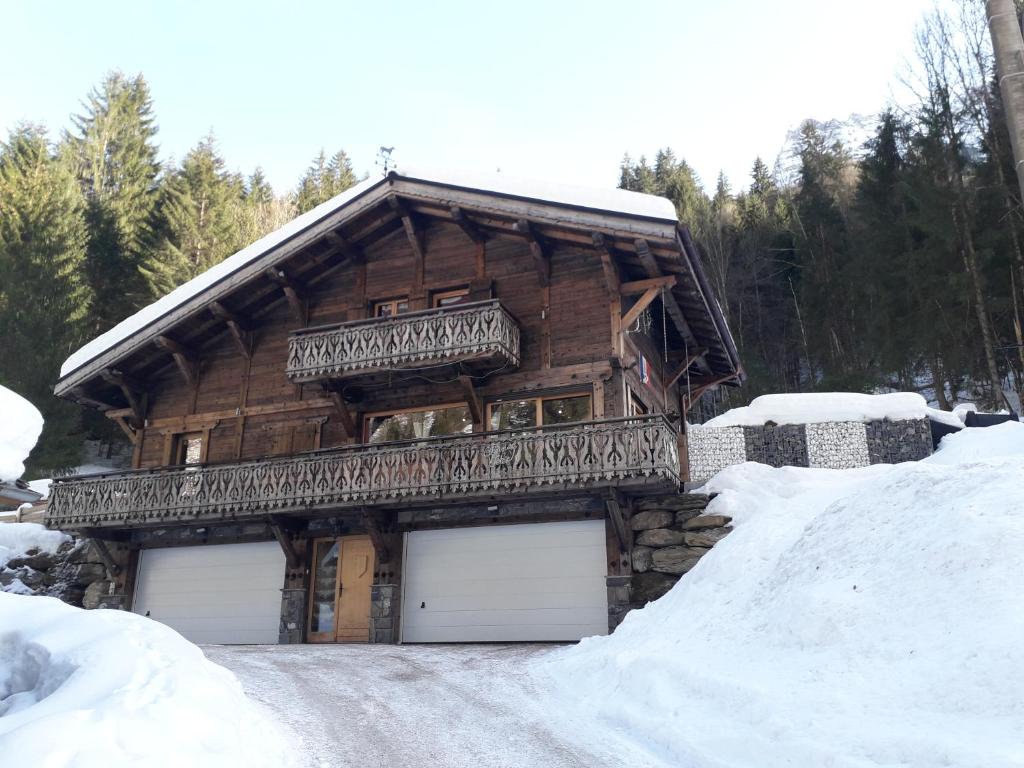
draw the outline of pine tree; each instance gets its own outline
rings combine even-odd
[[[79,407],[53,397],[51,389],[63,360],[81,341],[90,309],[90,289],[82,274],[87,257],[85,203],[74,173],[65,160],[55,157],[42,127],[24,124],[15,129],[0,147],[0,275],[0,336],[3,340],[3,353],[0,357],[0,383],[27,398],[42,411],[45,421],[42,436],[28,463],[30,476],[77,464],[81,446]]]
[[[179,167],[168,175],[161,188],[151,248],[141,267],[151,299],[163,295],[182,283],[205,271],[244,246],[241,223],[245,188],[240,176],[226,171],[224,160],[218,153],[214,137],[209,135],[187,154]]]
[[[350,159],[344,150],[340,150],[328,159],[323,148],[319,153],[300,181],[296,197],[296,209],[299,215],[327,201],[356,184],[358,180],[353,170]]]
[[[294,204],[286,197],[276,197],[261,168],[257,168],[248,180],[244,190],[240,224],[240,241],[246,245],[281,227],[295,216]]]
[[[82,114],[73,117],[74,130],[65,136],[63,150],[72,162],[86,197],[89,238],[86,266],[94,296],[92,323],[95,332],[103,332],[146,302],[147,296],[138,271],[144,252],[150,223],[157,200],[157,181],[160,168],[154,139],[157,131],[149,88],[142,75],[127,77],[119,72],[112,72],[87,96]]]

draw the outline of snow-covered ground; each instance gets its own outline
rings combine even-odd
[[[707,512],[731,515],[736,529],[660,600],[632,613],[611,637],[589,639],[537,662],[553,712],[590,712],[589,730],[622,734],[670,766],[769,768],[776,766],[946,766],[987,768],[1024,765],[1024,593],[1018,585],[1024,568],[1024,424],[1010,423],[986,429],[971,429],[946,437],[936,455],[922,462],[838,470],[770,467],[749,463],[726,469],[707,485],[719,494]]]
[[[233,674],[207,660],[201,651],[164,625],[130,613],[104,610],[87,611],[69,606],[56,599],[0,593],[0,765],[88,768],[142,766],[279,767],[299,764],[295,746],[263,709],[247,700]]]

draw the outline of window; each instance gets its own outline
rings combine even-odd
[[[649,413],[649,409],[646,405],[633,390],[629,389],[629,398],[627,408],[627,416],[640,416]]]
[[[467,302],[469,299],[469,292],[468,288],[462,288],[433,293],[432,299],[432,308],[439,308],[448,307]]]
[[[567,394],[505,401],[494,403],[489,406],[489,424],[491,430],[520,429],[536,426],[585,421],[592,419],[591,395],[587,393]]]
[[[189,465],[202,463],[203,459],[203,433],[184,433],[176,436],[176,451],[173,463],[179,465]]]
[[[377,301],[372,304],[372,316],[376,318],[385,318],[407,313],[409,310],[409,302],[407,297],[402,297],[396,299]]]
[[[415,439],[473,432],[473,422],[468,406],[464,404],[431,407],[429,408],[367,415],[365,423],[366,443],[374,443]]]

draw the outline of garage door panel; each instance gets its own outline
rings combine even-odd
[[[595,520],[411,532],[407,535],[402,640],[409,642],[447,642],[541,640],[571,640],[607,632],[606,551],[604,520]]]
[[[242,544],[216,545],[144,550],[141,555],[133,610],[168,625],[193,642],[208,643],[277,643],[281,595],[285,569],[284,555],[276,541]]]

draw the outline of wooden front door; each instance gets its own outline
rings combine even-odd
[[[339,538],[319,539],[314,542],[313,572],[311,582],[308,638],[310,642],[367,642],[369,638],[369,621],[371,590],[373,580],[375,553],[371,540],[366,536],[348,536]]]

